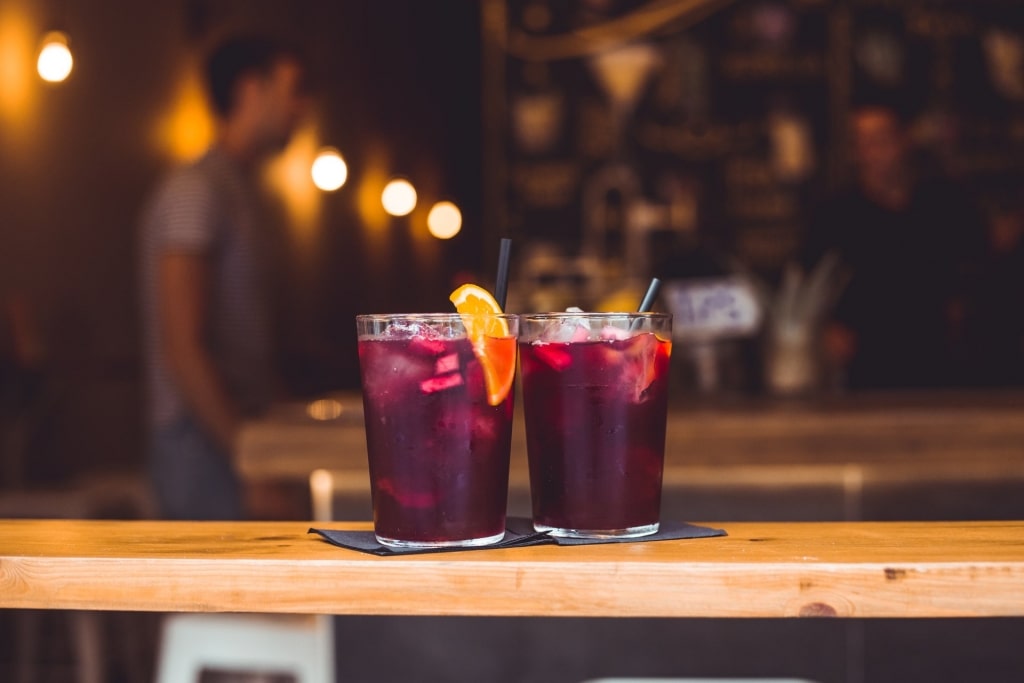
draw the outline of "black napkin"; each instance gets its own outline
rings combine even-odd
[[[632,538],[601,538],[595,539],[554,537],[545,532],[534,532],[531,521],[525,518],[509,517],[507,521],[504,539],[495,543],[482,546],[427,548],[394,548],[381,545],[376,539],[372,531],[335,530],[310,528],[308,533],[315,533],[333,545],[380,556],[406,555],[443,552],[469,551],[550,544],[565,546],[616,543],[628,543],[713,537],[727,535],[725,530],[695,525],[683,522],[661,522],[658,533]]]

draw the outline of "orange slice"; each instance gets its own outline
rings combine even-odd
[[[511,338],[507,321],[499,316],[502,312],[501,308],[489,292],[475,284],[464,284],[451,293],[450,299],[461,316],[476,355],[484,374],[489,404],[493,406],[501,404],[509,394],[514,380],[516,353],[515,340]]]
[[[512,337],[497,338],[485,336],[480,347],[474,344],[474,349],[483,370],[487,389],[489,404],[493,406],[500,405],[510,393],[513,384],[516,362],[516,339]],[[484,352],[478,350],[482,347]]]

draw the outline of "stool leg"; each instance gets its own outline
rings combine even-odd
[[[108,656],[114,655],[123,668],[125,679],[129,683],[153,683],[153,654],[150,643],[156,640],[157,635],[154,628],[155,621],[160,615],[143,612],[111,612],[103,616],[108,620],[105,634],[116,633],[116,637],[108,640],[109,645],[105,650]]]
[[[78,683],[103,683],[104,665],[104,657],[100,615],[96,612],[84,611],[74,611],[69,614],[77,663]]]
[[[39,638],[39,631],[41,627],[42,615],[40,611],[34,610],[18,610],[15,621],[16,667],[14,680],[18,683],[34,683],[38,679],[37,672],[37,658]]]

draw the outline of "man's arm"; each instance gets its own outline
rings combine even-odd
[[[203,343],[204,329],[208,304],[208,266],[201,252],[166,252],[160,257],[158,269],[158,306],[159,328],[163,338],[171,372],[185,399],[200,421],[227,452],[233,454],[239,421],[236,408],[232,405],[213,361]]]

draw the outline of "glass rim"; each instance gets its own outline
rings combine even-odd
[[[462,314],[455,312],[447,312],[443,313],[396,313],[374,314],[356,314],[356,320],[381,321],[385,321],[403,319],[424,321],[429,320],[452,321],[462,319]],[[504,313],[496,314],[490,313],[478,314],[489,317],[514,318],[521,318],[522,316],[518,314]]]
[[[519,314],[520,319],[546,320],[570,318],[586,318],[609,319],[614,318],[619,319],[623,318],[642,319],[670,319],[673,314],[666,312],[592,312],[567,311],[565,312],[551,312],[527,314]]]

